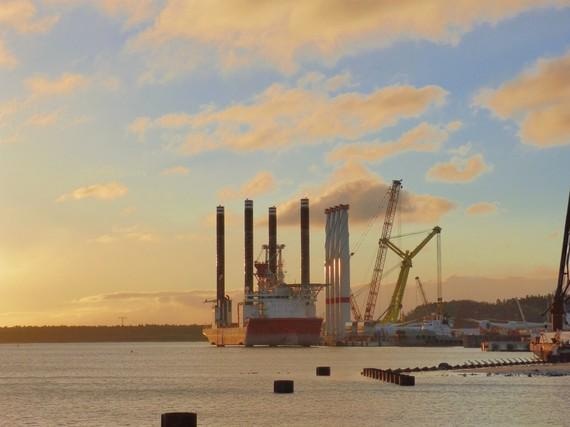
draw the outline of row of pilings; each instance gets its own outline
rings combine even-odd
[[[361,375],[374,379],[393,384],[405,386],[411,386],[415,385],[415,377],[408,373],[415,372],[444,371],[500,367],[523,365],[534,365],[547,363],[539,359],[531,358],[512,358],[510,359],[504,359],[481,361],[468,361],[462,364],[453,365],[443,362],[435,366],[424,366],[424,367],[388,369],[385,370],[376,368],[365,368],[361,371]]]
[[[361,373],[364,376],[374,379],[398,385],[403,386],[415,386],[415,377],[410,375],[400,373],[389,369],[385,370],[374,368],[364,368]]]
[[[529,365],[544,364],[545,362],[539,359],[533,358],[511,358],[507,359],[503,359],[479,361],[472,361],[470,360],[461,364],[454,365],[444,362],[440,363],[436,366],[428,366],[411,368],[395,369],[393,371],[398,373],[403,372],[409,373],[410,372],[424,372],[433,371],[456,370],[499,367],[508,366]]]

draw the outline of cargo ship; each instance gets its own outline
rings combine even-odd
[[[244,209],[244,299],[237,304],[237,323],[232,323],[232,301],[225,293],[225,249],[224,206],[218,206],[216,215],[217,253],[216,267],[217,279],[217,298],[208,302],[213,303],[213,317],[212,326],[204,329],[203,333],[212,345],[221,346],[232,345],[255,346],[310,346],[319,344],[323,319],[316,315],[316,303],[317,295],[324,285],[310,283],[309,244],[309,199],[302,199],[300,205],[301,245],[301,284],[286,284],[283,266],[283,252],[285,245],[277,244],[277,216],[275,207],[269,207],[268,224],[268,243],[262,246],[264,256],[262,260],[254,262],[253,255],[253,201],[246,199]],[[257,281],[254,289],[254,277]]]

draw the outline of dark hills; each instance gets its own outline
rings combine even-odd
[[[516,298],[498,300],[494,303],[471,301],[473,300],[454,300],[444,303],[444,311],[447,316],[454,319],[454,327],[459,328],[464,328],[477,327],[476,323],[465,320],[470,318],[474,319],[485,320],[508,321],[508,320],[521,321],[521,316],[516,302]],[[542,322],[546,320],[544,313],[547,309],[552,296],[535,296],[533,295],[518,299],[524,314],[527,321],[532,322]],[[404,316],[404,321],[417,320],[427,317],[436,312],[436,304],[433,303],[425,305],[419,306]]]
[[[201,325],[139,325],[135,326],[26,326],[0,327],[0,343],[54,343],[77,342],[166,342],[189,341],[205,341]]]

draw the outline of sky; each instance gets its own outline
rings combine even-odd
[[[468,298],[485,301],[550,292],[555,288],[570,177],[570,0],[458,0],[374,1],[312,0],[279,2],[243,0],[1,0],[0,5],[0,325],[93,324],[142,323],[205,323],[211,320],[211,307],[202,301],[215,295],[215,207],[226,206],[226,287],[237,303],[243,288],[243,199],[254,199],[256,249],[267,240],[266,219],[268,206],[277,206],[279,242],[283,243],[288,282],[300,281],[298,199],[309,196],[311,206],[311,281],[323,282],[324,208],[342,203],[350,205],[351,282],[355,291],[369,282],[380,234],[386,190],[394,178],[404,180],[394,233],[405,234],[442,226],[443,299]],[[436,250],[432,242],[416,257],[410,277],[421,276],[429,299],[436,299]],[[387,306],[397,273],[398,258],[389,254],[376,312]],[[404,302],[405,311],[420,303],[411,279]],[[423,235],[394,240],[404,249],[413,249]]]

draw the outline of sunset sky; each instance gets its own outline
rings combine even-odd
[[[570,0],[346,1],[342,0],[266,1],[238,0],[1,0],[0,5],[0,325],[33,324],[117,324],[121,315],[131,324],[208,322],[211,308],[202,301],[215,295],[215,206],[226,206],[227,286],[237,300],[243,287],[243,199],[253,198],[256,220],[255,251],[266,241],[265,219],[268,207],[276,204],[289,282],[299,281],[298,199],[309,196],[311,205],[311,280],[322,282],[324,208],[336,204],[349,203],[353,287],[369,282],[382,221],[371,224],[392,179],[403,179],[404,190],[394,235],[442,226],[444,299],[467,298],[486,300],[553,291],[555,286],[570,177]],[[435,299],[435,246],[431,243],[418,257],[411,275],[421,275],[431,299]],[[377,311],[386,306],[397,271],[382,286]],[[410,280],[405,310],[416,305],[415,284]],[[420,241],[422,235],[396,242],[408,250]],[[390,255],[386,269],[399,263]]]

